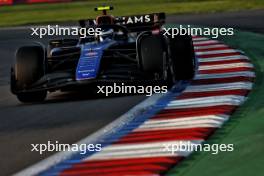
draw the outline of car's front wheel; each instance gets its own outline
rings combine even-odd
[[[28,103],[31,102],[37,102],[42,101],[46,98],[47,92],[46,90],[30,92],[27,92],[27,89],[44,75],[45,69],[45,56],[44,49],[40,46],[26,46],[18,49],[14,66],[11,69],[11,91],[17,95],[18,100]]]

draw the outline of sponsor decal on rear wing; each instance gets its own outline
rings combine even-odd
[[[151,13],[153,14],[136,15],[128,16],[116,17],[116,23],[122,24],[128,26],[145,25],[163,24],[165,23],[165,13]]]
[[[139,30],[147,30],[157,26],[159,27],[163,25],[165,23],[165,19],[166,19],[165,13],[153,13],[151,14],[135,15],[125,16],[115,17],[114,23],[117,24],[119,24],[125,26],[130,30],[134,31]],[[92,26],[96,25],[96,20],[92,19],[87,19],[85,20],[79,20],[79,23],[81,27],[85,27]]]
[[[153,14],[136,15],[128,16],[116,17],[116,24],[124,25],[125,26],[129,29],[133,31],[142,30],[148,30],[153,28],[154,27],[158,27],[162,26],[165,22],[165,13],[151,13]]]

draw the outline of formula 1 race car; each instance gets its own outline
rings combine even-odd
[[[92,85],[112,83],[118,81],[132,84],[135,83],[160,83],[172,86],[176,81],[192,79],[195,72],[195,58],[193,45],[191,36],[177,36],[173,38],[165,35],[162,27],[165,22],[165,13],[157,13],[141,15],[114,17],[107,14],[107,10],[112,10],[113,8],[109,6],[103,6],[95,9],[104,12],[95,19],[79,20],[80,27],[85,28],[101,28],[100,34],[83,38],[73,39],[69,39],[51,40],[46,48],[38,43],[22,47],[17,50],[15,62],[11,69],[11,90],[21,102],[35,102],[42,101],[46,98],[47,92],[70,90],[82,86],[91,87]]]

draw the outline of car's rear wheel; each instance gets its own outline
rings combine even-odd
[[[139,63],[141,70],[142,70],[147,73],[154,73],[160,77],[157,79],[163,80],[165,84],[169,87],[173,86],[176,80],[174,77],[173,69],[170,68],[170,65],[168,57],[168,51],[167,42],[163,35],[159,34],[158,35],[154,35],[148,34],[150,35],[143,35],[139,42],[138,53],[139,51]]]
[[[174,69],[173,68],[174,75],[176,80],[188,80],[193,78],[195,74],[195,56],[193,44],[192,39],[192,37],[187,35],[180,35],[173,38],[169,38],[169,53]]]
[[[47,92],[46,90],[41,91],[27,92],[22,92],[28,89],[33,84],[43,76],[45,72],[45,56],[44,49],[40,46],[27,46],[19,48],[16,54],[16,60],[14,65],[11,69],[11,88],[12,92],[16,94],[18,99],[22,102],[35,102],[42,101],[46,98]]]

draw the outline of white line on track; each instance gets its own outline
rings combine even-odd
[[[200,46],[194,46],[195,51],[196,50],[201,49],[209,49],[216,48],[229,47],[227,45],[223,44],[216,44],[214,45]]]
[[[239,68],[244,67],[249,68],[253,68],[253,65],[251,63],[243,62],[245,63],[241,62],[239,63],[223,64],[212,65],[206,66],[199,66],[199,69],[197,70],[211,70],[220,69],[235,68]]]
[[[194,79],[197,80],[205,79],[220,78],[228,78],[232,77],[241,76],[253,78],[255,77],[255,73],[250,71],[243,71],[239,72],[232,72],[224,73],[208,74],[197,74]]]
[[[195,52],[195,53],[197,56],[211,54],[216,54],[227,53],[231,53],[238,52],[236,50],[232,49],[224,49],[226,50],[221,50],[209,51],[205,51]]]
[[[227,119],[223,118],[206,118],[194,119],[184,118],[184,121],[180,121],[177,119],[168,120],[168,122],[164,123],[157,123],[159,122],[149,124],[147,123],[142,124],[142,125],[135,130],[135,131],[139,131],[151,129],[168,129],[168,128],[172,129],[183,128],[187,126],[189,127],[193,125],[195,126],[200,125],[207,124],[211,124],[213,128],[214,127],[216,128],[221,126]],[[191,121],[192,120],[194,121]]]
[[[217,84],[201,85],[191,85],[186,88],[183,92],[204,92],[215,91],[226,90],[230,90],[243,89],[248,90],[252,89],[252,85],[254,85],[250,82],[234,82],[230,83]]]
[[[197,41],[210,40],[208,38],[204,37],[197,37],[192,39],[193,41]]]
[[[245,97],[244,96],[236,95],[225,95],[223,96],[213,96],[207,97],[193,98],[176,100],[172,101],[167,105],[166,109],[181,109],[199,107],[207,107],[219,105],[232,105],[236,106],[241,104],[245,99]]]
[[[244,55],[236,54],[238,55],[227,56],[221,57],[223,56],[218,57],[202,58],[198,58],[198,61],[201,62],[207,62],[220,61],[224,61],[228,60],[229,62],[229,60],[244,59],[248,60],[250,59],[246,56],[242,56]]]
[[[205,45],[209,45],[213,44],[220,43],[219,41],[215,40],[208,40],[206,41],[195,41],[193,42],[194,46],[202,44]]]
[[[173,118],[171,119],[172,118],[166,119],[151,119],[143,123],[143,125],[149,125],[158,124],[175,123],[180,122],[178,123],[189,121],[194,121],[198,120],[198,121],[202,119],[207,119],[222,120],[226,120],[228,119],[228,115],[222,114],[218,114],[216,115],[205,115],[201,116],[185,117],[178,117],[174,119]]]
[[[177,126],[173,125],[169,126],[170,125],[164,126],[143,128],[134,130],[135,131],[149,131],[166,130],[173,130],[180,129],[197,128],[217,128],[221,127],[223,123],[219,123],[219,121],[209,121],[211,122],[207,121],[208,122],[204,121],[201,121],[201,123],[193,122],[195,123],[184,124]]]

